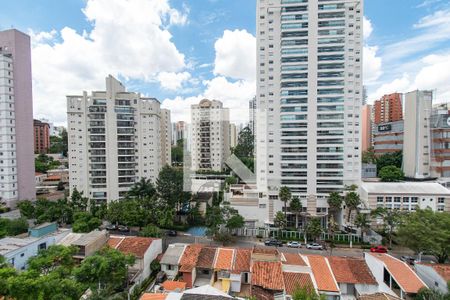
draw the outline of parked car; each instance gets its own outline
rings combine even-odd
[[[317,250],[323,250],[324,246],[323,248],[323,245],[316,243],[310,243],[306,245],[307,250],[308,249]]]
[[[379,245],[379,246],[372,247],[370,248],[370,252],[377,253],[387,253],[388,251],[386,247],[384,246]]]
[[[284,244],[280,241],[275,239],[268,239],[270,240],[265,240],[264,244],[267,246],[281,246]]]
[[[166,277],[166,273],[163,271],[159,271],[156,276],[156,280],[155,283],[158,284],[163,283],[165,281]]]
[[[299,248],[301,247],[301,243],[300,243],[296,241],[291,241],[287,243],[287,247],[295,248]]]
[[[117,226],[114,224],[109,224],[111,225],[107,225],[106,228],[105,226],[106,230],[111,231],[117,230]]]
[[[177,231],[173,230],[170,230],[166,232],[167,236],[176,237],[177,235]]]
[[[130,231],[128,227],[123,225],[119,225],[117,229],[121,232],[128,232]]]
[[[401,260],[405,262],[410,265],[414,265],[415,263],[415,258],[410,256],[401,256]]]

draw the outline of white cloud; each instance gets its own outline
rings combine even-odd
[[[44,116],[59,124],[65,122],[66,116],[66,102],[65,95],[70,94],[79,94],[84,90],[97,90],[104,87],[104,78],[109,74],[126,78],[149,81],[154,80],[157,74],[163,72],[180,72],[185,66],[184,54],[180,53],[172,41],[170,32],[165,28],[170,25],[184,24],[184,14],[175,12],[169,5],[167,0],[88,0],[83,11],[87,19],[92,25],[92,29],[78,34],[74,29],[66,27],[58,31],[32,33],[32,46],[35,116]]]
[[[402,93],[410,90],[411,84],[410,77],[409,75],[405,73],[401,78],[398,78],[388,83],[383,84],[373,93],[369,95],[369,102],[373,102],[374,100],[378,99],[384,95],[396,92],[400,92]]]
[[[371,21],[369,19],[364,16],[363,19],[363,33],[364,39],[365,39],[369,38],[373,31],[373,27]]]
[[[160,72],[157,76],[158,81],[159,81],[162,88],[169,90],[175,91],[182,88],[183,83],[187,81],[191,78],[191,74],[187,72],[181,72],[177,73],[173,72]]]
[[[363,62],[364,84],[368,85],[376,81],[382,74],[382,58],[377,56],[378,46],[364,46],[363,53]]]
[[[245,30],[233,30],[235,31],[225,30],[222,37],[217,40],[215,44],[215,50],[216,52],[214,74],[217,75],[222,75],[236,79],[255,80],[256,76],[256,38]]]

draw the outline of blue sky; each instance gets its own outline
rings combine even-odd
[[[247,102],[255,90],[255,0],[39,0],[4,1],[0,15],[0,29],[14,27],[32,35],[33,74],[34,86],[35,117],[45,117],[59,124],[65,122],[65,94],[79,94],[84,90],[104,90],[104,77],[111,73],[124,81],[128,89],[161,99],[163,106],[173,110],[173,120],[185,119],[188,106],[204,97],[220,99],[235,111],[232,115],[236,122],[246,122]],[[365,82],[369,91],[369,102],[386,93],[398,91],[403,92],[417,88],[437,89],[437,101],[450,101],[450,4],[448,0],[365,0],[366,27]]]

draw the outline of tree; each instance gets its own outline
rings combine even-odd
[[[280,211],[278,211],[275,216],[274,221],[274,225],[279,228],[284,229],[286,227],[287,223],[286,216]]]
[[[419,209],[415,212],[409,214],[404,218],[404,222],[400,223],[397,233],[400,242],[413,250],[417,253],[424,252],[431,254],[437,259],[439,263],[445,263],[449,256],[450,248],[450,213],[434,212],[428,208],[423,210]]]
[[[73,232],[77,232],[86,233],[98,228],[101,224],[101,220],[91,215],[90,213],[86,212],[78,212],[74,214],[74,222],[72,227],[73,231]]]
[[[302,204],[298,196],[294,196],[291,201],[290,204],[290,208],[291,212],[295,214],[296,218],[296,223],[295,227],[298,228],[298,221],[299,215],[302,211],[303,207],[302,208]]]
[[[176,146],[172,146],[171,150],[171,154],[172,162],[174,165],[179,165],[183,163],[184,147],[183,143],[184,145],[183,139],[179,139],[176,143]]]
[[[327,296],[323,295],[318,295],[315,291],[313,287],[303,287],[297,286],[294,291],[293,291],[291,296],[293,300],[325,300]]]
[[[362,163],[370,164],[375,163],[376,163],[376,158],[374,153],[374,149],[372,148],[370,148],[368,149],[362,153],[362,159],[361,157]]]
[[[357,209],[358,207],[361,203],[360,196],[354,191],[350,191],[345,195],[344,200],[346,206],[348,210],[347,222],[350,222],[350,219],[352,211]]]
[[[305,231],[306,235],[308,236],[310,240],[316,241],[320,236],[322,234],[323,230],[321,223],[321,219],[318,217],[314,217],[310,219],[306,226]]]
[[[64,183],[61,181],[59,181],[57,186],[57,190],[60,191],[64,191],[65,189]]]
[[[1,238],[5,236],[13,236],[24,233],[28,231],[28,223],[26,219],[25,218],[13,219],[12,220],[4,218],[0,218],[0,238]]]
[[[245,221],[243,217],[241,215],[237,214],[235,214],[228,219],[226,223],[226,227],[229,231],[230,230],[241,228],[245,225]]]
[[[364,240],[364,233],[365,233],[370,229],[371,219],[370,221],[370,216],[369,214],[359,213],[356,216],[355,220],[354,222],[356,227],[360,229],[361,233],[361,244]]]
[[[279,198],[283,203],[284,201],[284,211],[285,217],[287,220],[287,202],[291,200],[292,195],[289,188],[286,186],[284,186],[279,189]]]
[[[132,198],[136,198],[141,199],[149,197],[153,197],[154,194],[155,196],[156,190],[153,184],[150,179],[147,179],[143,177],[138,182],[133,185],[128,193],[128,196]]]
[[[160,238],[162,234],[161,235],[161,231],[157,226],[153,225],[148,225],[142,228],[142,229],[139,233],[140,236],[145,237]]]
[[[436,289],[431,289],[424,287],[420,289],[414,298],[416,300],[449,300],[450,298],[450,293],[445,295],[443,293]]]
[[[386,166],[395,166],[399,168],[403,167],[402,166],[402,151],[397,151],[399,152],[387,153],[380,156],[376,159],[376,163],[378,172],[380,172],[381,169]]]
[[[327,200],[329,206],[329,210],[331,214],[335,214],[341,209],[343,201],[343,197],[337,192],[331,192]]]
[[[95,291],[114,291],[125,285],[127,279],[128,267],[134,264],[135,258],[132,256],[122,254],[120,251],[106,247],[95,254],[84,259],[80,266],[74,269],[73,273],[77,281],[87,286]]]
[[[249,127],[247,126],[240,131],[238,137],[238,143],[234,149],[233,148],[233,153],[239,158],[253,158],[254,156],[254,137]]]
[[[27,218],[27,219],[31,219],[35,217],[34,212],[35,214],[35,211],[34,206],[32,202],[28,200],[23,200],[18,203],[17,206],[20,211],[21,215]]]
[[[396,210],[393,210],[382,207],[378,207],[378,208],[374,210],[371,214],[374,216],[381,218],[383,222],[384,231],[388,239],[389,245],[389,247],[392,247],[392,241],[394,232],[399,224],[401,223],[402,216],[400,212]]]
[[[73,257],[77,252],[77,248],[73,246],[67,247],[60,245],[52,245],[47,249],[41,250],[38,255],[30,258],[28,262],[29,270],[38,272],[39,274],[46,275],[58,269],[60,274],[68,275],[71,271],[75,265],[75,261]]]
[[[404,176],[402,169],[392,165],[390,166],[385,166],[380,170],[378,175],[383,182],[394,182],[403,180]]]
[[[156,183],[156,188],[159,198],[163,201],[162,205],[168,208],[175,209],[178,213],[181,208],[190,198],[190,194],[183,191],[183,173],[182,169],[174,168],[166,165],[162,169],[159,174]]]
[[[72,190],[71,201],[71,205],[75,212],[76,211],[86,211],[88,207],[89,198],[83,196],[83,192],[79,192],[75,187],[73,191]]]

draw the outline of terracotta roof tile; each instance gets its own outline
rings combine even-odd
[[[281,262],[257,261],[253,263],[251,270],[252,272],[252,284],[255,285],[260,286],[266,289],[277,290],[283,290],[284,288],[282,269]]]
[[[213,268],[214,260],[216,254],[217,248],[213,247],[203,247],[200,252],[198,258],[196,265],[196,267],[212,269]]]
[[[231,270],[233,265],[234,253],[235,249],[219,248],[218,251],[214,267],[215,269],[226,270]]]
[[[292,265],[307,266],[307,265],[301,256],[297,253],[282,253],[282,262],[283,264]]]
[[[311,278],[310,274],[306,273],[290,272],[284,272],[283,274],[285,286],[286,294],[290,295],[298,288],[305,288],[310,290],[314,290],[314,285]]]
[[[186,289],[186,282],[167,280],[161,284],[165,291],[182,291]]]
[[[250,272],[251,258],[251,249],[247,249],[239,248],[240,249],[236,249],[236,256],[233,267],[233,273]]]
[[[279,251],[278,250],[274,248],[270,248],[254,247],[252,251],[252,253],[259,254],[263,254],[278,255],[279,253]]]
[[[155,293],[145,293],[141,296],[140,300],[165,300],[167,296],[167,294]]]
[[[435,264],[431,265],[436,272],[446,281],[450,281],[450,264]]]
[[[358,283],[363,284],[370,284],[375,285],[377,283],[366,263],[364,259],[349,258],[337,257],[329,257],[328,260],[334,275],[338,283],[349,283],[354,284]]]
[[[388,294],[386,293],[374,293],[376,294],[363,295],[359,296],[358,299],[359,300],[400,300],[402,299]]]
[[[255,297],[256,299],[261,300],[273,300],[274,298],[274,291],[267,290],[261,287],[257,286],[252,286],[251,289],[251,295]]]
[[[406,263],[391,256],[387,254],[375,253],[367,253],[377,258],[384,263],[386,267],[389,272],[393,277],[399,286],[407,293],[416,293],[425,285],[410,267]]]
[[[322,291],[339,292],[339,290],[332,272],[325,257],[316,255],[308,255],[307,257],[317,284],[319,290]]]
[[[145,253],[151,244],[154,239],[153,238],[141,237],[111,237],[108,241],[109,246],[116,249],[125,254],[131,254],[139,258],[143,258]],[[122,241],[118,241],[119,238]]]
[[[180,263],[180,272],[191,272],[192,270],[196,265],[198,258],[200,252],[202,248],[200,245],[198,245],[192,244],[194,245],[188,245],[185,250],[181,258]]]

